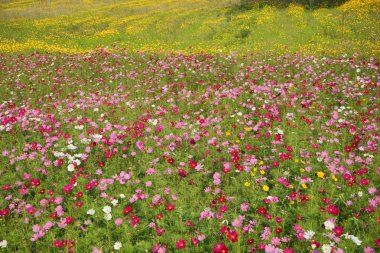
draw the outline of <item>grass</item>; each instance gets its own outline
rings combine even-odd
[[[379,33],[377,29],[380,25],[379,8],[378,1],[366,0],[364,6],[361,1],[352,1],[342,7],[331,9],[306,10],[302,7],[295,5],[279,9],[271,6],[248,8],[237,8],[237,1],[208,1],[204,0],[192,1],[106,1],[52,1],[4,1],[1,5],[0,30],[0,51],[5,52],[31,51],[38,50],[77,52],[89,51],[94,48],[118,46],[133,50],[166,51],[176,50],[189,51],[190,46],[196,51],[205,50],[211,52],[222,50],[226,52],[294,52],[298,51],[322,53],[327,50],[330,54],[350,53],[357,52],[364,55],[377,55],[379,51]]]

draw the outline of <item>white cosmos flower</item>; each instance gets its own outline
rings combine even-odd
[[[76,163],[76,164],[78,167],[81,163],[82,162],[78,159],[76,159],[72,162]]]
[[[94,141],[100,141],[101,140],[103,136],[99,134],[95,134],[91,137],[93,137]]]
[[[118,251],[119,250],[121,249],[122,245],[122,243],[118,241],[114,243],[114,249]]]
[[[75,145],[71,144],[70,143],[67,147],[68,149],[73,150],[77,149],[77,147]]]
[[[325,229],[327,230],[331,230],[335,228],[335,227],[334,223],[328,220],[324,222]]]
[[[360,246],[362,243],[362,241],[360,239],[353,235],[349,235],[348,238],[352,240],[356,245]]]
[[[95,214],[95,210],[93,209],[89,209],[87,212],[88,215],[94,215]]]
[[[311,230],[307,231],[306,231],[304,235],[304,238],[307,240],[311,240],[315,234],[315,232]]]
[[[111,209],[112,210],[110,206],[104,206],[102,210],[103,210],[103,212],[107,214],[111,213]]]
[[[0,241],[0,248],[6,248],[8,244],[9,243],[5,240],[1,240],[3,241]]]
[[[330,253],[332,249],[331,245],[324,244],[322,247],[322,252],[325,253]]]
[[[81,143],[86,144],[86,145],[90,143],[92,141],[90,139],[84,138],[81,140]]]
[[[65,156],[66,155],[62,152],[55,151],[54,154],[55,157],[60,158]]]
[[[70,172],[73,172],[75,168],[76,167],[72,164],[70,164],[67,166],[67,170]]]
[[[104,215],[104,219],[108,221],[112,219],[112,215],[109,213],[105,213]]]
[[[116,206],[117,205],[119,201],[117,199],[113,199],[111,202],[113,206]]]

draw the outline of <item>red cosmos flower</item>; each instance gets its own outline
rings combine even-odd
[[[182,168],[178,168],[177,170],[178,174],[178,176],[183,178],[186,177],[187,177],[188,173]]]
[[[347,173],[346,173],[342,176],[344,180],[351,180],[351,175]]]
[[[218,202],[221,203],[226,203],[226,195],[225,194],[221,194],[218,198]]]
[[[258,212],[259,213],[263,215],[264,215],[268,212],[267,211],[265,207],[261,207],[257,210]]]
[[[200,241],[196,238],[191,238],[191,241],[193,245],[197,245],[199,242]]]
[[[163,218],[163,214],[161,213],[157,215],[156,214],[156,219],[159,220]]]
[[[63,246],[61,242],[58,240],[54,240],[54,242],[52,244],[53,247],[62,247]]]
[[[375,241],[375,245],[380,248],[380,238],[377,238]]]
[[[220,231],[223,235],[227,235],[230,230],[231,229],[227,226],[222,226],[220,230]]]
[[[176,248],[178,249],[182,249],[186,247],[186,241],[182,239],[180,240],[178,240],[176,244]]]
[[[166,210],[168,211],[172,211],[176,208],[175,207],[172,203],[170,203],[166,206]]]
[[[352,150],[351,146],[345,146],[344,149],[347,153],[351,152]]]
[[[189,162],[189,166],[192,170],[193,169],[198,165],[197,162],[193,161],[189,161],[188,164]]]
[[[173,158],[169,158],[168,160],[167,158],[167,162],[170,164],[173,164],[174,163],[174,159]]]
[[[312,247],[314,246],[314,248],[319,248],[320,247],[320,243],[316,241],[312,240],[309,245]]]
[[[58,159],[57,162],[57,166],[62,166],[63,164],[63,159]]]
[[[67,216],[65,220],[66,224],[71,224],[72,223],[74,219],[72,217],[68,216],[68,218]]]
[[[247,242],[247,244],[250,245],[254,244],[254,239],[250,238],[252,239],[248,239]]]
[[[337,215],[339,214],[339,210],[337,206],[329,205],[327,209],[328,213],[333,215]]]
[[[229,231],[227,237],[230,242],[234,243],[238,241],[238,233],[236,231],[232,230],[233,231]]]
[[[367,186],[370,182],[370,180],[365,178],[362,178],[359,183],[364,186]]]
[[[332,231],[334,232],[337,237],[341,236],[343,233],[344,232],[342,227],[336,226]]]
[[[68,193],[72,191],[73,187],[70,185],[65,185],[62,190],[64,193]]]
[[[38,179],[32,179],[29,181],[29,185],[34,188],[38,187],[40,184],[40,180]]]
[[[4,217],[8,216],[9,212],[10,211],[6,208],[5,208],[1,210],[0,211],[0,217]]]
[[[228,207],[224,205],[222,206],[220,206],[219,211],[222,213],[224,213],[228,211]]]
[[[10,190],[12,187],[10,184],[7,184],[3,186],[2,189],[4,191]]]
[[[284,253],[294,253],[295,251],[291,248],[285,248],[284,251]]]
[[[213,253],[228,253],[228,249],[224,243],[223,242],[219,242],[215,244],[213,248]]]
[[[30,214],[34,214],[36,210],[34,209],[36,208],[30,207],[26,209],[26,212]]]
[[[240,157],[238,156],[233,156],[232,158],[232,162],[237,163],[240,159]]]
[[[85,186],[85,188],[87,191],[92,189],[92,184],[91,183],[87,183]]]
[[[131,206],[126,206],[123,211],[124,216],[125,215],[131,212],[133,209]]]
[[[130,222],[129,223],[133,226],[137,225],[140,221],[140,219],[136,216],[132,215],[131,218]]]
[[[165,232],[165,230],[159,227],[156,229],[156,233],[158,236],[162,236]]]

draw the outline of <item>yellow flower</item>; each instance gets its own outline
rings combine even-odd
[[[325,173],[321,171],[318,171],[317,174],[318,177],[322,179],[324,179]]]
[[[232,134],[230,132],[226,132],[226,136],[230,136]]]
[[[290,203],[292,206],[295,202],[294,201],[290,201]]]
[[[264,163],[265,162],[261,161],[260,160],[259,165],[263,165]]]
[[[250,127],[246,127],[245,129],[247,132],[251,131],[251,128]]]
[[[248,187],[252,184],[251,183],[247,181],[243,184],[247,187]]]
[[[263,176],[266,172],[264,170],[261,170],[260,172]]]
[[[304,168],[300,168],[300,172],[305,172],[305,169]]]
[[[299,161],[297,158],[293,160],[296,162],[297,164]]]
[[[263,190],[267,192],[268,190],[269,192],[269,187],[266,185],[265,184],[262,188]]]
[[[240,140],[236,140],[236,143],[240,143]]]
[[[335,177],[335,175],[333,175],[332,178],[335,182],[338,181],[338,178]]]
[[[295,187],[293,185],[289,185],[289,188],[292,189]]]
[[[306,184],[302,184],[302,186],[301,184],[302,188],[307,189],[308,188]]]

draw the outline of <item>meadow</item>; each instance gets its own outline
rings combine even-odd
[[[328,253],[356,252],[373,253],[380,251],[380,166],[379,125],[380,113],[379,94],[379,1],[350,1],[336,8],[315,8],[294,4],[284,7],[265,5],[240,6],[237,1],[163,1],[23,1],[0,1],[0,252],[153,252],[211,252],[215,253],[242,252],[288,253],[297,252]]]
[[[86,52],[98,48],[112,47],[114,45],[131,50],[156,51],[168,51],[197,52],[201,51],[230,53],[235,52],[243,53],[248,52],[284,53],[303,52],[310,54],[334,54],[359,53],[366,56],[379,55],[380,4],[378,0],[352,0],[337,8],[325,8],[311,9],[294,3],[282,8],[271,5],[256,4],[249,7],[241,6],[238,0],[188,0],[176,1],[170,0],[118,1],[114,0],[82,1],[24,0],[12,1],[2,0],[0,4],[0,52],[32,52],[36,50],[70,52]]]

